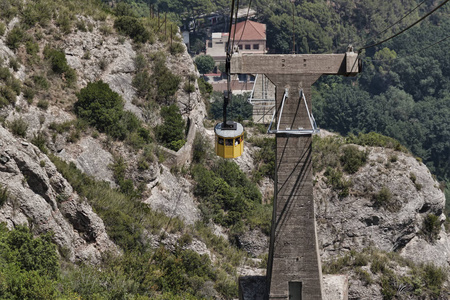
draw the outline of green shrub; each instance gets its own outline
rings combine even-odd
[[[49,129],[53,130],[61,134],[64,132],[68,132],[73,124],[73,121],[65,121],[67,122],[59,123],[53,122],[49,124]]]
[[[144,26],[139,19],[134,17],[128,16],[120,16],[114,21],[114,26],[120,33],[128,35],[131,38],[136,42],[145,43],[151,39],[151,34]]]
[[[169,46],[169,51],[172,55],[176,55],[180,54],[184,52],[184,47],[181,43],[175,42],[174,41],[170,47]]]
[[[181,79],[179,76],[175,75],[167,68],[165,64],[165,60],[159,58],[155,61],[154,68],[154,72],[151,77],[151,78],[155,83],[157,94],[156,99],[159,103],[163,103],[168,104],[173,102],[173,98],[178,88]]]
[[[383,296],[383,299],[394,299],[394,298],[397,293],[397,288],[395,285],[397,281],[397,279],[395,275],[391,273],[389,273],[389,274],[381,276],[381,292]]]
[[[0,36],[3,36],[5,33],[6,29],[6,25],[2,22],[0,22]]]
[[[338,194],[339,198],[343,198],[348,196],[349,194],[349,189],[351,186],[351,179],[347,180],[343,178],[343,172],[338,169],[334,169],[328,166],[324,174],[326,177],[328,181],[326,182],[332,186],[334,190],[338,191]]]
[[[147,96],[150,92],[151,91],[153,86],[151,82],[151,78],[149,72],[146,70],[141,71],[137,72],[132,81],[132,85],[136,88],[136,93],[141,97],[147,97]]]
[[[430,242],[434,242],[438,237],[440,232],[441,227],[441,223],[440,222],[439,217],[433,214],[428,214],[424,219],[422,227],[422,233],[426,239],[430,241]]]
[[[275,138],[262,138],[264,139],[253,140],[252,143],[261,149],[254,152],[253,156],[256,167],[252,175],[254,181],[258,182],[264,177],[268,177],[274,180],[275,178],[275,162],[276,156],[275,151],[276,147]]]
[[[194,62],[199,72],[202,74],[208,73],[213,70],[215,63],[213,58],[209,55],[200,55],[195,58]]]
[[[75,25],[76,25],[77,30],[81,31],[82,32],[87,32],[87,28],[85,22],[82,20],[77,20]]]
[[[313,168],[314,172],[318,172],[322,171],[326,167],[337,168],[339,164],[339,156],[340,148],[343,143],[342,138],[333,136],[330,136],[322,138],[318,135],[314,135],[312,145],[312,160]]]
[[[443,268],[437,267],[431,264],[426,264],[423,268],[422,278],[423,278],[424,285],[426,289],[430,290],[432,296],[434,297],[438,297],[441,293],[442,287],[445,282],[447,279],[447,272]]]
[[[11,123],[10,121],[9,127],[13,134],[17,135],[24,138],[26,135],[27,130],[28,128],[28,124],[21,118],[17,118],[19,119],[14,119]]]
[[[33,101],[34,97],[36,93],[34,89],[30,87],[25,87],[23,90],[23,95],[24,97],[30,105]]]
[[[195,87],[194,84],[192,84],[188,81],[187,80],[183,86],[183,90],[187,93],[191,93],[195,91]]]
[[[27,41],[25,45],[26,45],[26,50],[28,55],[30,55],[33,61],[38,61],[39,46],[38,43],[37,43],[33,41]]]
[[[50,86],[49,83],[45,77],[40,75],[33,75],[32,78],[35,85],[38,89],[44,90],[48,90],[49,86]]]
[[[134,64],[137,72],[140,72],[144,70],[147,66],[147,61],[144,55],[142,54],[137,54],[134,60]]]
[[[226,160],[220,160],[212,166],[212,171],[200,165],[195,165],[191,171],[197,183],[194,189],[194,194],[202,199],[202,205],[200,206],[204,219],[210,219],[219,224],[226,226],[232,225],[236,227],[242,226],[242,222],[252,213],[250,212],[257,209],[261,204],[261,195],[256,185],[250,181],[240,169],[236,163]]]
[[[46,139],[43,133],[42,132],[38,132],[38,134],[35,133],[32,140],[31,139],[31,143],[38,147],[43,153],[47,154],[48,152],[47,148],[46,147]]]
[[[21,27],[16,25],[7,35],[6,40],[6,45],[10,48],[14,50],[18,49],[20,45],[24,40],[26,36],[25,32]]]
[[[11,77],[8,81],[7,83],[10,88],[14,91],[16,95],[20,95],[22,87],[21,81],[18,79],[14,79],[16,78]]]
[[[13,70],[17,72],[19,68],[19,63],[17,59],[11,57],[9,60],[9,67],[13,69]]]
[[[253,115],[253,107],[247,100],[249,95],[245,94],[243,95],[233,95],[231,101],[228,106],[227,117],[231,120],[251,120]],[[223,106],[224,100],[223,93],[217,92],[212,92],[212,102],[208,113],[212,118],[217,120],[222,119],[223,115]],[[264,134],[266,130],[265,128]]]
[[[375,274],[380,273],[384,273],[386,266],[385,261],[381,259],[374,259],[371,264],[370,271]]]
[[[185,124],[182,118],[179,110],[177,106],[173,104],[169,106],[161,108],[161,115],[163,119],[163,124],[156,127],[156,139],[166,147],[175,151],[177,151],[184,145],[185,141]]]
[[[66,12],[61,12],[63,13],[60,13],[56,21],[56,23],[60,28],[63,33],[67,34],[71,33],[72,29],[72,20],[70,15]]]
[[[372,198],[374,207],[378,208],[382,207],[390,211],[397,211],[399,208],[397,203],[394,203],[391,191],[385,186],[383,186],[378,193],[374,194]]]
[[[49,102],[47,100],[41,99],[40,99],[37,104],[38,107],[44,110],[48,110],[47,109],[49,105]]]
[[[3,187],[0,183],[0,207],[1,207],[8,201],[9,195],[7,187]]]
[[[62,50],[54,49],[47,45],[44,49],[44,57],[50,61],[52,69],[55,73],[61,74],[67,71],[69,67],[67,64],[67,60],[66,59],[65,54]]]
[[[375,132],[371,132],[366,134],[364,133],[359,133],[358,136],[351,134],[346,138],[346,142],[352,144],[356,144],[364,146],[383,147],[387,148],[391,148],[397,151],[408,152],[406,148],[400,144],[397,140],[394,139]]]
[[[359,169],[362,166],[366,163],[368,155],[368,153],[364,151],[360,151],[357,146],[349,145],[342,149],[343,154],[340,158],[340,160],[344,170],[345,171],[350,174],[356,173]]]
[[[136,11],[133,8],[133,6],[127,3],[123,2],[118,2],[114,9],[114,14],[117,16],[124,16],[137,17]]]
[[[9,104],[8,100],[4,98],[4,97],[0,95],[0,108],[2,108],[8,105],[9,105]]]
[[[198,132],[197,132],[194,139],[193,146],[193,162],[196,163],[203,163],[205,160],[209,151],[208,142],[203,135]]]
[[[110,89],[109,85],[102,81],[98,81],[93,83],[90,83],[77,94],[78,101],[74,104],[76,114],[81,118],[85,120],[101,132],[111,132],[114,136],[118,136],[122,137],[122,133],[118,125],[123,113],[123,101],[120,95]]]
[[[0,97],[1,97],[7,100],[9,104],[15,104],[17,97],[15,92],[11,87],[7,86],[0,86]]]
[[[0,290],[4,299],[56,299],[57,291],[55,281],[58,277],[59,271],[58,257],[56,251],[56,246],[50,241],[53,237],[51,233],[44,234],[39,237],[35,238],[26,226],[17,226],[12,231],[8,231],[5,225],[1,224],[0,229],[0,258],[2,265],[0,269],[0,275],[2,279]]]
[[[211,84],[205,81],[206,80],[202,77],[200,77],[197,82],[198,82],[199,89],[203,97],[207,98],[213,91],[213,88]]]
[[[63,79],[70,85],[74,84],[76,80],[76,71],[68,66],[65,54],[62,50],[54,49],[47,45],[44,49],[44,57],[50,61],[53,72],[58,73],[56,74],[61,74]]]
[[[52,19],[52,5],[45,1],[37,0],[38,1],[27,2],[24,10],[23,11],[23,21],[27,26],[29,28],[34,27],[38,22],[41,27],[46,27]]]
[[[6,82],[8,80],[12,77],[11,72],[10,74],[9,68],[5,67],[1,67],[0,70],[0,80],[2,80]]]
[[[16,257],[16,262],[20,268],[29,271],[35,271],[50,278],[57,279],[59,268],[58,259],[56,251],[56,247],[52,242],[53,233],[48,233],[43,235],[39,238],[33,238],[33,235],[26,226],[16,226],[14,231],[10,233],[7,239],[7,242],[11,250],[16,250],[21,254]]]
[[[369,285],[373,283],[373,280],[369,272],[366,271],[358,267],[355,270],[356,274],[363,283],[365,285]]]

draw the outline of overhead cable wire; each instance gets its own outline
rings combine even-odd
[[[230,22],[228,35],[228,39],[226,55],[226,63],[227,83],[227,91],[228,93],[231,89],[230,80],[230,73],[229,66],[231,58],[232,51],[231,38],[232,27],[233,21],[233,17],[235,4],[235,0],[232,0],[231,10],[230,15]]]
[[[380,60],[376,60],[374,59],[370,61],[381,61],[379,62],[386,61],[392,61],[397,59],[409,57],[424,51],[427,50],[432,47],[450,38],[450,35],[447,36],[443,38],[438,41],[434,42],[434,43],[427,46],[409,54],[402,56],[390,59]]]
[[[295,29],[295,13],[296,15],[295,9],[295,5],[294,1],[292,1],[292,5],[293,11],[292,15],[293,25],[293,45],[292,54],[295,54],[296,50],[295,52],[295,32],[296,34]]]
[[[231,53],[230,48],[230,43],[232,27],[233,18],[234,8],[234,0],[232,0],[232,4],[231,8],[230,19],[229,31],[227,49],[227,55]]]
[[[399,32],[390,37],[383,40],[379,42],[369,45],[363,47],[358,50],[358,54],[359,53],[363,50],[377,46],[390,40],[394,38],[403,33],[422,21],[430,15],[432,14],[448,2],[450,1],[450,0],[445,0],[440,4],[428,13],[412,24]]]
[[[249,16],[250,9],[252,0],[250,0],[249,3],[246,17],[242,33],[241,34],[241,35],[237,44],[238,46],[240,43],[242,38],[245,31],[245,30]]]
[[[231,55],[233,54],[235,42],[236,35],[237,23],[238,18],[239,4],[239,0],[237,0],[236,6],[235,19],[233,38],[233,47],[231,49]]]
[[[396,22],[391,25],[390,26],[386,28],[375,36],[376,37],[382,34],[393,27],[394,26],[398,24],[402,21],[408,16],[412,13],[424,3],[428,0],[424,0],[417,5],[417,6],[412,9]]]

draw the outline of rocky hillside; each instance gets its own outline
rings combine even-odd
[[[350,275],[349,299],[390,299],[394,297],[413,299],[434,298],[441,294],[448,294],[440,290],[446,279],[450,260],[449,253],[450,239],[445,227],[446,218],[443,212],[445,204],[445,196],[439,183],[420,160],[408,153],[395,141],[375,134],[370,134],[346,139],[336,136],[331,136],[315,139],[315,185],[314,195],[316,206],[317,227],[319,243],[325,273],[344,273]]]
[[[206,121],[205,94],[192,61],[174,29],[172,43],[153,19],[141,19],[96,5],[85,11],[76,10],[73,2],[55,2],[36,1],[37,5],[9,3],[0,15],[0,221],[6,224],[11,233],[0,231],[0,246],[13,250],[17,245],[8,237],[24,224],[36,237],[51,230],[60,262],[58,288],[41,273],[25,264],[21,270],[10,268],[0,269],[0,278],[23,278],[12,274],[27,274],[45,280],[47,297],[41,295],[38,285],[30,286],[14,296],[33,298],[82,297],[124,298],[126,294],[145,299],[231,299],[237,297],[237,276],[263,273],[267,256],[273,185],[271,170],[273,141],[259,136],[260,128],[248,126],[248,148],[243,156],[233,162],[218,160],[211,152],[214,122]],[[315,194],[319,240],[325,273],[350,274],[350,296],[356,299],[391,299],[402,294],[411,297],[435,297],[446,292],[441,283],[446,282],[442,267],[447,269],[450,255],[443,210],[445,200],[438,183],[420,161],[404,151],[398,143],[383,137],[370,135],[350,138],[332,137],[315,138]],[[13,295],[15,282],[6,281],[0,285],[0,295]],[[36,20],[25,18],[44,3],[52,13],[36,16]],[[93,108],[82,103],[101,99],[108,94],[107,101]],[[166,138],[181,128],[181,136]],[[435,275],[433,283],[428,282],[430,272]],[[101,108],[111,105],[106,114]],[[74,8],[72,14],[63,5]],[[132,26],[138,33],[126,30]]]

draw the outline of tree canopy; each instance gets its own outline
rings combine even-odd
[[[200,55],[195,58],[194,62],[197,67],[198,71],[202,74],[208,73],[212,71],[215,65],[214,59],[209,55]]]

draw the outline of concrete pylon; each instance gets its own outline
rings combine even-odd
[[[257,74],[265,74],[276,86],[276,122],[283,133],[276,133],[276,169],[274,205],[266,283],[267,288],[266,299],[315,300],[322,300],[322,274],[317,239],[313,195],[312,164],[312,134],[290,134],[288,130],[311,129],[311,125],[305,104],[300,98],[300,89],[305,94],[308,107],[311,111],[311,86],[322,75],[336,75],[355,76],[360,70],[357,54],[352,52],[342,54],[302,55],[247,55],[232,54],[230,73]],[[280,119],[279,111],[286,91],[288,96],[284,103],[283,112]]]

